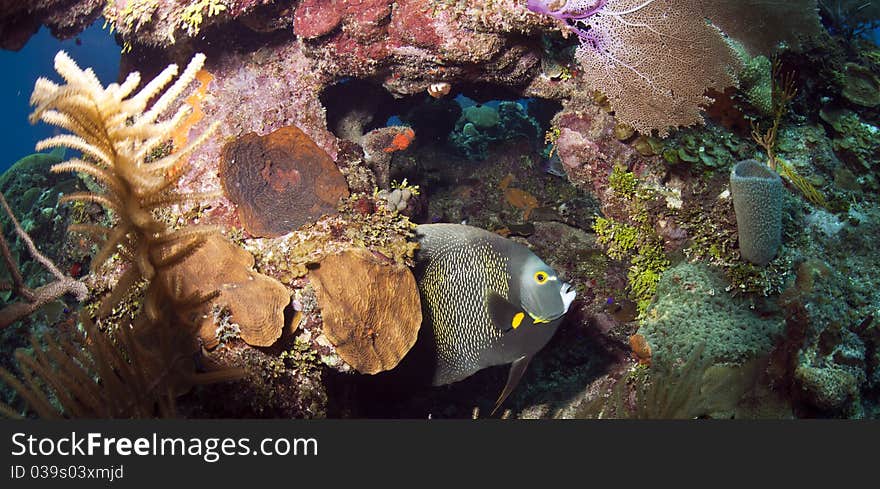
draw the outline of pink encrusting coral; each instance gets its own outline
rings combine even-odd
[[[374,38],[376,33],[381,31],[380,23],[391,14],[392,1],[384,0],[304,0],[296,8],[293,25],[294,31],[297,35],[307,39],[311,39],[326,35],[334,31],[338,27],[345,26],[347,31],[356,33],[356,37],[363,40]]]
[[[527,82],[539,60],[527,45],[505,37],[504,31],[515,26],[518,30],[539,32],[539,27],[547,27],[541,17],[530,15],[523,5],[509,0],[490,5],[472,0],[451,6],[415,0],[383,0],[329,1],[307,0],[297,5],[294,17],[294,32],[306,40],[307,53],[318,60],[321,71],[348,76],[382,78],[387,89],[396,94],[407,95],[425,91],[432,83],[482,77],[482,81],[523,84]],[[473,65],[492,63],[496,68],[492,70],[475,69]]]
[[[564,108],[554,119],[554,124],[560,128],[560,134],[555,144],[564,170],[571,182],[580,187],[589,189],[599,200],[601,204],[605,204],[608,185],[608,176],[615,165],[629,168],[642,158],[635,149],[614,137],[613,132],[615,121],[613,117],[594,105],[590,107]]]

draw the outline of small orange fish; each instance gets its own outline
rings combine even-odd
[[[415,135],[414,131],[410,128],[407,128],[394,136],[389,146],[385,147],[382,151],[389,153],[397,151],[401,151],[407,149],[414,139]]]
[[[509,204],[516,208],[523,210],[523,220],[528,220],[532,210],[540,206],[535,196],[524,190],[509,186],[513,178],[513,174],[508,174],[498,185],[503,191],[505,199]]]

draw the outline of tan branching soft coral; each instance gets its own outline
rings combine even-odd
[[[170,118],[160,119],[200,70],[206,57],[197,53],[177,81],[163,91],[177,73],[177,65],[169,66],[134,95],[130,96],[141,80],[138,73],[129,74],[123,83],[102,87],[92,69],[82,70],[62,51],[55,56],[55,69],[67,83],[60,85],[41,77],[36,83],[30,102],[36,107],[29,120],[41,120],[72,132],[40,141],[36,148],[67,147],[80,151],[84,155],[52,166],[52,172],[82,172],[92,177],[104,187],[104,193],[84,192],[67,195],[61,200],[94,202],[112,210],[118,222],[112,228],[80,227],[98,237],[107,236],[91,267],[95,273],[114,255],[122,257],[122,274],[96,313],[100,320],[130,296],[133,285],[147,283],[142,312],[112,321],[99,329],[86,309],[80,318],[88,334],[59,335],[59,341],[43,335],[44,348],[35,337],[33,353],[17,353],[23,382],[2,370],[0,376],[16,390],[34,412],[41,416],[88,417],[145,417],[173,415],[174,399],[196,383],[230,379],[242,375],[238,369],[219,369],[206,373],[199,372],[197,327],[194,320],[220,292],[195,290],[186,283],[192,278],[170,272],[217,233],[213,228],[193,227],[172,230],[151,212],[163,206],[210,198],[205,194],[180,195],[172,189],[185,167],[188,155],[210,136],[216,126],[212,126],[189,144],[164,158],[149,162],[148,155],[168,141],[192,108],[180,104]],[[19,414],[7,406],[0,406],[0,414]],[[83,349],[72,348],[67,342],[83,342]]]
[[[154,209],[178,203],[207,200],[214,195],[175,193],[172,187],[184,170],[187,157],[216,129],[214,124],[188,145],[163,158],[147,163],[147,156],[165,142],[184,121],[192,107],[181,105],[170,118],[159,120],[196,76],[206,57],[197,53],[179,78],[169,87],[162,91],[177,73],[178,67],[173,63],[135,94],[130,96],[140,82],[139,72],[130,73],[122,84],[113,83],[104,88],[91,69],[83,70],[63,50],[55,56],[55,69],[67,83],[59,85],[45,78],[38,78],[31,99],[35,109],[30,118],[32,123],[41,120],[72,132],[41,140],[36,150],[62,146],[82,152],[84,158],[75,158],[52,166],[52,172],[81,172],[92,177],[105,187],[104,194],[81,192],[64,196],[61,201],[95,202],[113,211],[119,220],[112,229],[83,226],[71,229],[107,237],[92,262],[92,271],[98,270],[115,252],[134,264],[124,272],[111,295],[106,298],[102,311],[120,299],[140,279],[152,280],[159,269],[169,267],[194,251],[214,229],[203,227],[189,227],[172,231],[151,213]],[[147,103],[157,95],[156,101],[147,109]]]
[[[10,283],[0,282],[0,290],[9,290],[22,300],[8,304],[0,309],[0,330],[17,321],[32,314],[40,308],[66,294],[71,294],[79,301],[85,300],[88,294],[87,287],[81,282],[63,273],[55,264],[39,251],[31,238],[23,229],[6,200],[4,195],[0,191],[0,205],[6,213],[19,240],[23,243],[34,261],[41,264],[53,277],[53,281],[38,287],[32,290],[26,285],[18,264],[14,257],[2,232],[0,232],[0,253],[9,273],[11,279]]]

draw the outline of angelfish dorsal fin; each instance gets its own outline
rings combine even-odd
[[[518,308],[495,292],[490,292],[487,297],[487,304],[489,315],[494,325],[504,334],[521,326],[524,320],[531,320],[520,308]]]
[[[497,400],[490,416],[494,415],[499,408],[516,387],[525,372],[532,357],[530,354],[526,356],[523,356],[513,362],[510,369],[507,381],[502,391]]]

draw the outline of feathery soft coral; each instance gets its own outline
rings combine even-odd
[[[64,196],[62,201],[92,201],[114,211],[119,222],[111,229],[94,226],[82,226],[71,229],[107,237],[91,265],[94,271],[117,252],[135,265],[126,270],[105,305],[114,304],[132,284],[142,279],[152,280],[158,269],[172,265],[194,251],[214,229],[204,227],[190,227],[172,231],[154,217],[151,210],[176,203],[205,200],[213,196],[205,194],[179,194],[172,188],[185,168],[188,156],[217,128],[216,123],[186,146],[156,161],[147,162],[147,156],[170,138],[174,131],[183,124],[192,107],[182,103],[171,117],[160,120],[160,116],[168,110],[188,85],[195,79],[205,60],[204,54],[196,54],[178,79],[164,90],[178,72],[178,65],[171,64],[138,92],[131,95],[140,83],[139,72],[130,73],[122,84],[113,83],[104,88],[91,69],[83,70],[62,50],[55,56],[55,68],[66,83],[60,85],[42,77],[37,80],[30,100],[35,109],[30,117],[31,123],[41,120],[72,132],[45,139],[37,143],[37,150],[62,146],[80,151],[84,156],[53,165],[52,172],[80,172],[90,175],[104,186],[105,193],[81,192]],[[156,101],[148,107],[148,102],[157,95]]]

